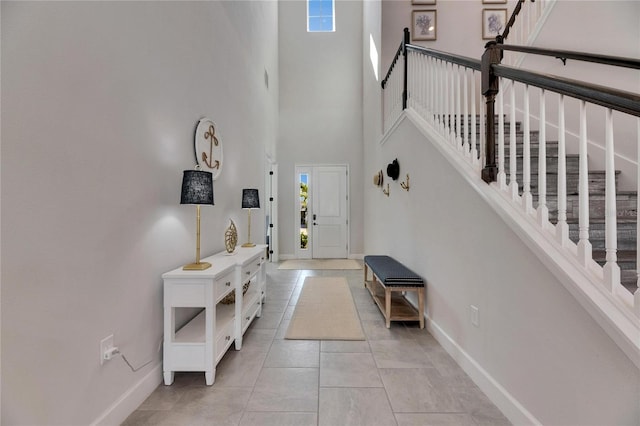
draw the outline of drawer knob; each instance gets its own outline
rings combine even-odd
[[[226,336],[225,339],[225,340],[229,341],[230,340],[230,336]]]
[[[227,282],[226,281],[225,286],[230,287],[231,286],[231,282]]]

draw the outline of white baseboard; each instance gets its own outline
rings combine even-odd
[[[486,371],[447,334],[439,327],[437,323],[431,320],[427,316],[427,329],[440,344],[485,394],[502,412],[509,420],[512,424],[523,425],[542,425],[539,421]]]
[[[288,260],[294,260],[298,259],[295,255],[287,254],[280,254],[279,259],[279,260],[283,261]],[[349,259],[362,260],[363,260],[364,256],[364,254],[349,254],[348,257]]]
[[[119,425],[124,422],[128,416],[136,410],[157,387],[162,381],[162,363],[160,362],[146,375],[138,382],[124,393],[90,425],[95,426],[104,426]]]
[[[448,335],[436,322],[431,319],[428,315],[424,314],[426,327],[429,332],[492,402],[508,419],[513,425],[543,425],[525,407],[504,388]],[[415,301],[405,296],[405,299],[417,310],[418,308]]]

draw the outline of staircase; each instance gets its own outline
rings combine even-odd
[[[617,178],[620,171],[616,171],[617,225],[617,261],[621,271],[621,283],[632,295],[637,289],[637,251],[636,238],[637,216],[637,191],[617,191]],[[592,170],[588,172],[589,190],[589,240],[592,245],[593,260],[602,266],[606,263],[605,240],[605,170]],[[578,193],[579,173],[579,156],[575,154],[566,154],[567,209],[566,213],[570,240],[577,244],[579,240],[579,197]],[[558,218],[558,141],[546,141],[547,190],[546,195],[550,222],[555,225]],[[534,209],[538,204],[539,131],[530,131],[530,190],[532,194]],[[523,147],[524,133],[520,122],[516,122],[516,180],[519,186],[518,191],[521,196],[523,192]],[[505,117],[504,124],[504,139],[506,184],[510,184],[510,145],[509,140],[510,124]],[[476,149],[480,150],[480,125],[476,124]],[[498,131],[498,116],[495,120],[496,135]],[[456,130],[455,120],[451,122],[451,129]],[[496,142],[496,159],[499,155],[498,147]],[[480,123],[480,117],[476,115],[476,123]],[[462,122],[461,118],[458,125]]]
[[[632,293],[637,289],[636,257],[637,191],[617,191],[617,207],[618,263],[621,269],[621,284]],[[605,242],[605,171],[589,171],[589,238],[592,246],[594,260],[601,265],[606,263]],[[579,210],[578,185],[579,177],[579,155],[566,154],[567,202],[567,222],[569,226],[569,238],[577,244],[579,238],[578,218]],[[547,161],[547,204],[550,222],[556,225],[558,212],[557,194],[558,146],[557,141],[547,141],[545,145]],[[530,131],[531,180],[530,184],[534,209],[537,205],[538,185],[538,160],[539,148],[537,131]],[[520,186],[518,191],[522,195],[523,169],[523,133],[518,122],[516,128],[517,141],[516,146],[517,161],[516,166],[516,179]],[[510,170],[509,125],[505,123],[505,169],[508,185],[510,181]],[[616,171],[616,187],[618,173]]]

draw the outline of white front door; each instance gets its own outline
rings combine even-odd
[[[348,254],[348,216],[347,165],[313,167],[313,184],[312,189],[313,199],[311,216],[310,220],[311,228],[312,258],[346,258]]]

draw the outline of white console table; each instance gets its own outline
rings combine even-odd
[[[224,251],[201,260],[212,264],[211,268],[201,271],[185,271],[181,267],[162,275],[164,282],[164,330],[163,369],[165,385],[173,384],[175,371],[204,371],[207,386],[215,382],[215,367],[234,340],[236,351],[242,348],[242,336],[255,317],[261,317],[262,303],[266,295],[266,272],[264,263],[266,258],[266,245],[257,245],[252,248],[239,247],[231,256]],[[175,323],[175,308],[204,308],[202,312],[177,331]],[[219,303],[223,298],[235,291],[236,303],[228,305]],[[246,294],[242,296],[242,286],[248,281],[252,281]]]

